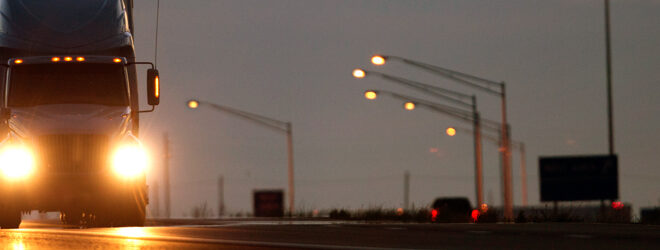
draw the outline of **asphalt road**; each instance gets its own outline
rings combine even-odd
[[[150,226],[139,228],[65,228],[53,221],[27,221],[22,223],[20,229],[0,230],[0,248],[5,249],[563,249],[660,249],[660,226],[596,224],[414,224],[392,223],[364,223],[318,220],[290,221],[277,220],[267,221],[246,220],[182,221],[149,221]]]

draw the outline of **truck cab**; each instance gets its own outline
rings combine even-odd
[[[160,81],[158,72],[150,62],[136,62],[133,44],[131,0],[82,1],[66,0],[52,2],[9,0],[0,0],[0,12],[5,18],[0,21],[0,58],[1,83],[0,122],[0,228],[17,228],[21,221],[21,214],[33,211],[60,211],[62,223],[89,226],[143,226],[148,198],[145,172],[148,162],[147,154],[138,138],[140,113],[153,111],[160,99]],[[137,65],[152,65],[147,71],[147,103],[152,109],[140,110],[138,94]]]
[[[48,211],[60,211],[63,222],[68,224],[121,225],[142,225],[145,217],[145,207],[148,201],[145,171],[147,163],[147,155],[140,142],[133,133],[134,113],[131,108],[131,93],[127,69],[130,65],[125,58],[106,56],[41,56],[11,59],[8,63],[3,99],[2,112],[6,136],[0,143],[0,173],[2,181],[0,185],[0,228],[13,228],[19,226],[21,213],[33,210]],[[159,78],[155,70],[148,70],[149,104],[156,105],[160,94]]]

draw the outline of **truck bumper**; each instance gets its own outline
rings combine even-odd
[[[112,174],[104,173],[100,174],[44,174],[17,181],[4,181],[0,185],[0,202],[11,205],[23,211],[38,210],[42,211],[85,210],[91,211],[104,208],[113,204],[122,204],[126,202],[141,202],[148,204],[146,180],[143,176],[132,179],[124,179]]]

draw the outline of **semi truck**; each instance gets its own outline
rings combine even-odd
[[[0,0],[0,95],[2,99],[0,109],[0,225],[2,229],[19,227],[21,216],[32,211],[59,212],[61,221],[66,224],[89,226],[143,226],[145,218],[145,208],[149,201],[146,180],[147,154],[139,138],[140,113],[153,111],[160,101],[160,77],[152,62],[136,62],[134,43],[133,0],[64,0],[50,1]],[[138,68],[146,71],[146,105],[139,105]]]

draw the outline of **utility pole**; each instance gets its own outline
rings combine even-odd
[[[476,199],[477,207],[480,207],[483,202],[483,168],[482,153],[481,134],[481,130],[480,117],[477,108],[476,97],[474,94],[472,97],[472,105],[474,142],[475,168],[475,173]]]
[[[521,142],[519,143],[520,149],[519,147],[520,152],[521,162],[520,161],[521,171],[521,175],[522,195],[522,203],[523,207],[528,205],[528,201],[527,197],[528,195],[527,191],[526,164],[526,159],[525,144]]]
[[[152,217],[157,218],[161,217],[160,216],[159,212],[160,212],[159,202],[160,203],[159,197],[160,197],[158,181],[154,181],[153,186],[153,203],[152,201],[153,206],[152,213]]]
[[[404,173],[404,189],[403,204],[403,208],[407,210],[409,207],[409,200],[410,182],[410,175],[409,171],[406,170]]]
[[[218,217],[221,218],[224,214],[225,210],[224,197],[224,179],[223,175],[220,175],[218,179]]]
[[[610,23],[609,4],[609,0],[604,0],[605,10],[605,18],[606,52],[606,63],[607,85],[607,96],[608,130],[609,154],[614,156],[614,147],[613,118],[612,90],[612,84],[611,80],[612,76],[611,61],[611,56],[610,33]]]
[[[501,93],[502,125],[501,129],[502,133],[502,151],[503,183],[504,213],[504,217],[508,220],[513,220],[513,191],[512,174],[511,157],[511,153],[510,130],[507,118],[506,105],[506,91],[505,84],[503,81],[500,86],[501,86]]]
[[[289,202],[289,216],[293,217],[295,210],[295,202],[294,204],[295,199],[294,178],[294,172],[293,143],[292,126],[292,122],[285,122],[285,132],[287,136],[287,146],[288,166],[288,170]]]
[[[164,150],[163,155],[163,166],[164,192],[165,218],[169,219],[171,215],[171,211],[170,192],[170,186],[169,163],[170,156],[169,145],[169,139],[168,134],[166,131],[163,135]]]

